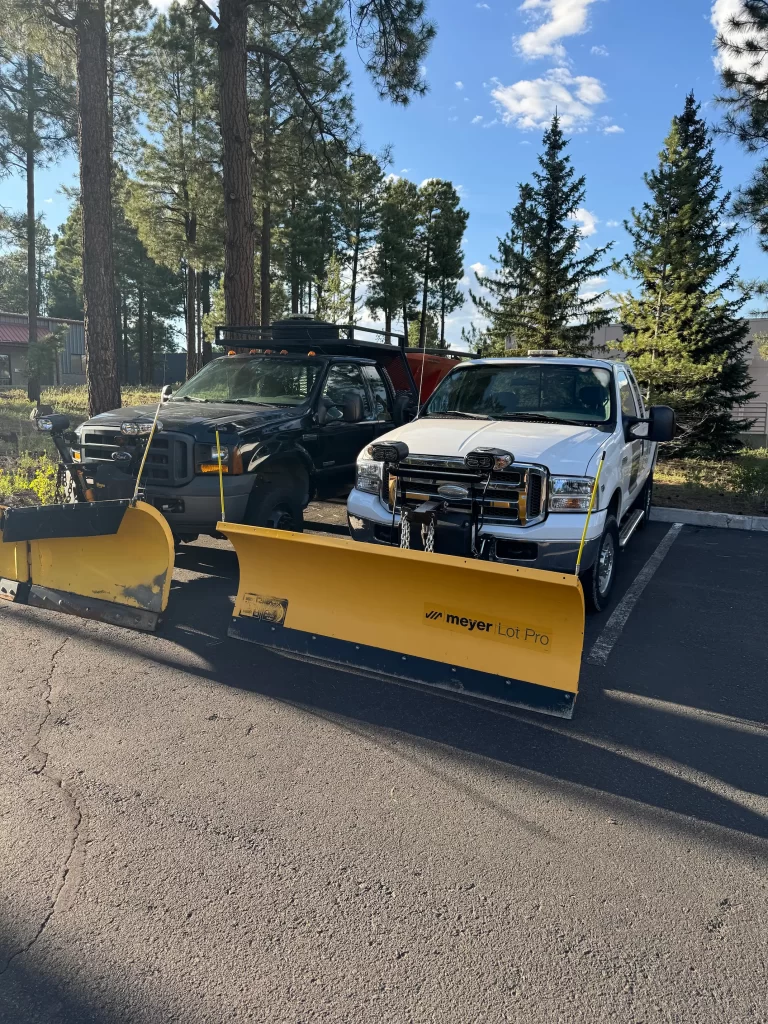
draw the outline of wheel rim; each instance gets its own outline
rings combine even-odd
[[[609,533],[604,537],[598,558],[598,570],[597,574],[598,590],[601,596],[605,596],[609,589],[611,584],[615,561],[615,545],[613,535]]]
[[[267,517],[267,524],[270,529],[293,531],[295,526],[294,518],[289,508],[285,506],[278,506],[271,511]]]

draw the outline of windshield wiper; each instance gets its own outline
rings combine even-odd
[[[448,412],[427,412],[425,418],[452,418],[459,417],[474,418],[486,420],[492,420],[494,417],[481,413],[475,413],[463,411],[450,411]]]
[[[209,401],[208,399],[198,398],[192,397],[187,395],[179,397],[172,397],[170,401],[187,401],[204,403]]]
[[[575,420],[561,417],[536,413],[522,413],[502,414],[497,417],[500,419],[506,420],[529,421],[555,423],[567,425],[580,426],[588,426],[593,425],[592,421]]]
[[[256,401],[239,398],[237,399],[223,399],[217,400],[224,404],[243,404],[263,406],[275,403],[256,402]]]

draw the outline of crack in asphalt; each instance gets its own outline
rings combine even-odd
[[[0,977],[6,973],[14,960],[28,952],[42,936],[57,908],[76,859],[83,860],[83,854],[78,848],[84,817],[79,795],[48,767],[49,751],[41,748],[44,734],[50,724],[53,713],[52,682],[56,667],[56,660],[72,637],[68,635],[52,653],[48,673],[43,682],[44,713],[39,720],[32,743],[25,755],[30,764],[30,771],[36,775],[45,777],[59,790],[72,817],[68,850],[62,866],[49,908],[31,939],[9,956],[0,972]]]

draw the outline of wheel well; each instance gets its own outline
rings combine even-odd
[[[297,488],[301,487],[301,501],[304,505],[309,499],[309,494],[312,488],[310,474],[307,468],[299,457],[277,457],[267,462],[263,468],[256,469],[255,478],[255,487],[260,479],[266,481],[289,477],[296,484]]]

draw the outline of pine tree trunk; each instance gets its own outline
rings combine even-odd
[[[350,297],[350,304],[349,323],[353,324],[355,320],[356,286],[357,282],[360,242],[360,216],[358,216],[357,230],[355,236],[355,241],[353,249],[353,254]]]
[[[145,377],[145,359],[144,326],[145,312],[143,287],[140,285],[138,289],[137,337],[137,356],[139,384],[143,386],[146,382]]]
[[[129,348],[128,325],[128,313],[126,296],[122,295],[122,375],[123,383],[128,384],[129,364]]]
[[[151,308],[149,308],[147,314],[146,360],[146,365],[145,376],[147,384],[152,385],[154,374],[154,322]]]
[[[408,324],[408,317],[407,304],[404,303],[403,308],[403,330],[405,338],[405,343],[407,347],[409,345]]]
[[[210,271],[207,269],[203,271],[201,279],[201,332],[202,330],[202,317],[209,315],[211,311],[210,282],[211,278]],[[207,364],[212,359],[212,345],[203,332],[202,354],[203,364]]]
[[[445,348],[445,301],[446,297],[445,292],[445,279],[441,283],[441,316],[440,339],[440,347]]]
[[[265,56],[263,60],[262,88],[263,102],[263,194],[260,265],[260,322],[262,327],[269,327],[271,318],[270,278],[271,274],[271,203],[270,199],[272,179],[271,150],[271,67],[269,58]]]
[[[391,332],[392,326],[392,314],[390,309],[385,310],[385,332],[387,332],[386,342],[391,344],[391,339],[389,336],[389,332]]]
[[[191,265],[187,263],[186,290],[186,336],[187,346],[186,369],[187,380],[197,372],[196,354],[196,272]]]
[[[203,363],[202,317],[201,288],[201,274],[196,274],[196,293],[195,297],[196,311],[196,365],[198,370],[202,367]]]
[[[40,393],[39,363],[37,345],[37,282],[36,249],[35,186],[35,113],[34,62],[32,57],[28,57],[26,78],[27,92],[26,159],[27,219],[27,275],[28,297],[28,382],[27,389],[29,402],[39,403]]]
[[[425,347],[427,334],[427,311],[429,280],[429,269],[431,254],[431,234],[432,212],[430,211],[426,229],[426,243],[423,276],[423,291],[421,317],[419,335],[419,347]]]
[[[250,325],[256,322],[255,297],[255,233],[252,182],[251,147],[248,113],[247,78],[247,42],[248,0],[220,0],[218,37],[219,51],[220,121],[222,140],[222,162],[225,217],[225,255],[224,290],[226,322],[231,325]]]
[[[118,375],[114,309],[114,282],[111,219],[111,160],[108,103],[107,50],[104,2],[100,0],[79,0],[76,14],[78,102],[78,132],[80,159],[80,185],[82,220],[83,298],[85,328],[86,370],[89,410],[90,416],[119,407],[121,403]]]

